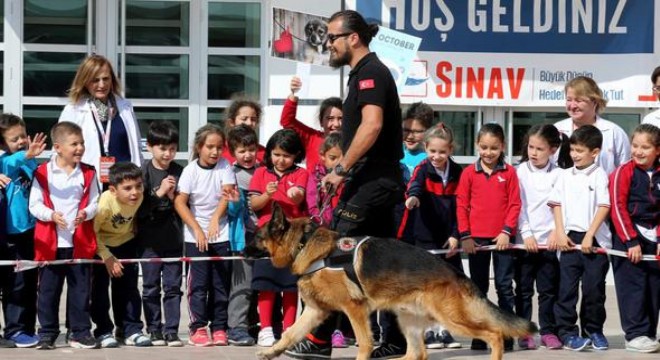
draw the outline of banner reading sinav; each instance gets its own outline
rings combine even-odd
[[[368,20],[422,39],[417,60],[412,67],[401,95],[411,101],[423,101],[434,104],[500,106],[564,106],[563,87],[571,78],[582,75],[594,78],[599,84],[613,107],[649,107],[655,104],[650,87],[649,75],[660,62],[657,41],[656,21],[660,0],[633,1],[629,0],[347,0],[347,7],[357,10]]]

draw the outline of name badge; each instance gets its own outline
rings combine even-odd
[[[115,161],[115,157],[101,157],[100,160],[100,179],[102,183],[108,183],[109,181],[109,177],[110,167],[115,164],[116,160]]]

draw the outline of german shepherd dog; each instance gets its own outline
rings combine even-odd
[[[338,245],[344,251],[354,238],[340,238],[336,232],[317,226],[305,217],[287,221],[280,206],[274,205],[272,219],[257,232],[255,246],[268,252],[275,267],[290,267],[293,273],[300,276],[298,283],[299,292],[306,305],[299,319],[283,333],[282,338],[270,348],[257,353],[258,359],[273,359],[301,340],[311,331],[319,325],[334,311],[342,311],[348,316],[359,344],[357,359],[369,359],[372,349],[372,338],[369,322],[369,314],[375,310],[387,310],[395,313],[407,343],[407,351],[402,360],[428,359],[423,339],[424,329],[439,322],[453,333],[481,339],[488,343],[492,349],[491,360],[502,359],[504,338],[526,336],[538,331],[533,323],[501,310],[487,299],[468,278],[456,271],[453,267],[424,250],[394,239],[378,238],[366,238],[353,248],[352,265],[359,285],[348,276],[346,271],[325,267],[312,272],[308,270],[337,250]]]

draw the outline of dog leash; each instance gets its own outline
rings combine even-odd
[[[329,183],[325,183],[325,189],[326,197],[320,205],[319,208],[319,214],[310,216],[310,220],[315,221],[313,220],[317,219],[319,225],[324,225],[323,217],[323,213],[330,207],[332,199],[336,192],[336,188]],[[318,189],[321,190],[323,189]]]

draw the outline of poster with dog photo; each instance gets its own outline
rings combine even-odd
[[[329,18],[277,8],[273,8],[273,23],[271,43],[271,55],[275,57],[297,61],[317,65],[328,66],[329,58],[329,51],[326,44],[327,34],[327,22]]]

